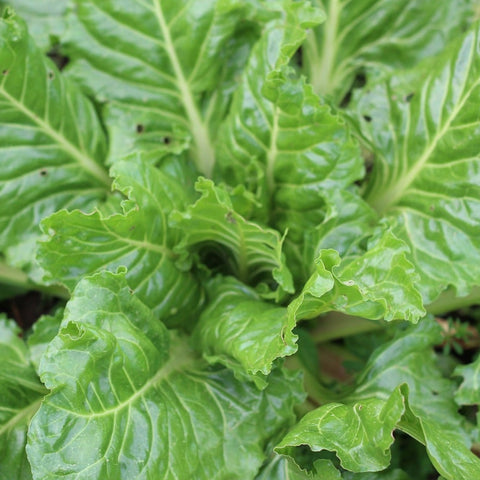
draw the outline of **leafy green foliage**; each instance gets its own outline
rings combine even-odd
[[[480,159],[477,143],[479,129],[480,41],[474,1],[378,0],[102,0],[41,1],[1,0],[0,35],[0,450],[0,480],[88,479],[347,480],[414,480],[478,480],[480,473],[478,421],[473,410],[479,404],[480,366],[475,310],[467,308],[480,303]]]

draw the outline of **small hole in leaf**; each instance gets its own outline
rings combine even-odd
[[[53,71],[49,71],[48,73],[48,77],[51,81],[52,80],[55,78],[55,75]]]
[[[364,115],[363,117],[366,122],[370,122],[372,121],[372,117],[368,115]]]
[[[136,127],[136,132],[140,134],[144,132],[144,125],[142,124],[137,124]]]
[[[46,169],[42,169],[41,171],[40,169],[40,174],[41,176],[45,176],[47,175],[47,171]]]
[[[8,69],[4,69],[2,72],[2,75],[6,75],[10,72],[9,71]]]
[[[165,145],[169,145],[171,142],[171,138],[167,136],[163,137],[163,142]]]
[[[414,96],[414,93],[410,93],[406,95],[405,94],[404,101],[407,103],[409,103]]]

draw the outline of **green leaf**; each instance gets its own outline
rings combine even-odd
[[[264,280],[277,282],[283,291],[293,293],[293,287],[291,275],[286,265],[282,250],[282,238],[278,232],[246,220],[233,210],[233,206],[227,190],[217,186],[210,180],[200,178],[195,187],[202,195],[198,201],[184,212],[174,212],[170,217],[170,224],[183,232],[180,244],[174,249],[180,253],[205,244],[216,244],[228,250],[228,255],[218,254],[225,258],[225,263],[236,276],[245,283],[257,284]]]
[[[64,16],[68,5],[68,0],[57,0],[54,2],[47,0],[37,0],[33,2],[29,0],[6,0],[0,2],[0,8],[4,5],[8,5],[14,9],[17,14],[26,21],[31,35],[34,39],[36,44],[41,50],[46,51],[59,40],[64,32],[65,28]]]
[[[63,309],[61,308],[56,311],[54,315],[42,315],[34,324],[32,333],[27,340],[31,362],[34,366],[36,371],[38,372],[41,359],[49,344],[58,333],[61,322],[63,318]]]
[[[478,25],[436,59],[407,74],[395,76],[387,83],[373,86],[358,101],[357,112],[372,121],[359,120],[362,133],[375,154],[375,164],[366,194],[368,201],[380,212],[397,223],[394,233],[411,247],[411,259],[420,275],[420,287],[426,303],[432,302],[447,286],[452,285],[460,296],[467,295],[472,287],[478,284],[480,260],[480,245],[477,240],[480,217],[480,159],[476,142],[476,136],[480,123],[475,105],[480,101],[480,84],[479,79],[480,59],[478,52]]]
[[[443,50],[450,39],[455,38],[472,16],[474,6],[472,0],[435,3],[425,0],[314,0],[314,4],[322,5],[328,14],[326,22],[312,30],[302,48],[304,69],[316,92],[333,97],[340,102],[351,86],[356,74],[366,68],[386,72],[413,66],[421,59],[430,57]]]
[[[292,302],[289,309],[298,319],[313,318],[329,311],[337,311],[370,319],[384,319],[388,321],[402,319],[415,322],[425,314],[421,297],[414,284],[417,279],[413,266],[406,258],[408,250],[405,244],[388,229],[380,230],[370,239],[366,252],[346,257],[342,260],[335,250],[322,250],[316,262],[316,270],[305,285],[299,297]]]
[[[167,218],[172,209],[183,208],[191,197],[178,180],[140,160],[130,160],[116,163],[111,172],[115,176],[114,187],[130,198],[123,203],[123,213],[104,216],[98,211],[88,215],[78,211],[61,211],[44,220],[42,227],[49,235],[49,239],[41,243],[38,249],[38,260],[47,272],[45,280],[64,283],[71,291],[82,277],[103,269],[115,271],[121,266],[128,267],[126,277],[130,286],[144,303],[154,310],[155,314],[172,325],[186,321],[191,324],[195,319],[195,313],[203,300],[203,295],[201,287],[192,273],[180,270],[176,265],[178,255],[172,250],[179,241],[181,233],[168,228]]]
[[[41,378],[52,392],[44,401],[30,425],[27,450],[35,480],[62,477],[81,479],[105,479],[158,478],[159,471],[165,480],[184,478],[210,479],[215,477],[246,480],[254,478],[264,459],[263,447],[269,439],[278,435],[293,419],[292,406],[303,398],[297,374],[278,371],[273,372],[267,388],[260,392],[255,386],[236,381],[229,371],[208,368],[190,349],[183,339],[168,331],[149,309],[132,294],[122,274],[105,272],[85,279],[80,282],[67,305],[60,332],[49,346],[41,364]]]
[[[5,315],[0,314],[0,363],[2,367],[0,371],[0,480],[28,480],[32,478],[31,471],[25,452],[25,446],[27,438],[27,428],[31,418],[38,408],[43,397],[47,392],[40,382],[30,361],[26,345],[20,337],[20,330],[13,321],[6,319]]]
[[[0,21],[0,251],[4,252],[8,262],[17,266],[27,266],[32,260],[33,244],[39,233],[40,220],[62,207],[77,208],[88,211],[101,199],[105,197],[110,185],[109,177],[101,165],[106,153],[105,137],[93,107],[70,83],[63,78],[51,61],[43,56],[26,32],[25,25],[9,12]]]
[[[465,378],[455,394],[455,401],[460,405],[476,405],[480,404],[480,356],[475,361],[466,365],[457,366],[453,374]]]
[[[405,409],[404,399],[400,388],[396,388],[386,399],[371,398],[347,405],[336,403],[330,403],[308,413],[294,426],[276,448],[277,452],[295,455],[295,447],[307,445],[315,452],[326,450],[336,452],[343,468],[355,472],[384,470],[389,464],[391,458],[390,447],[394,440],[392,433],[403,414]]]
[[[287,314],[286,309],[262,301],[258,294],[235,279],[218,276],[207,288],[208,295],[212,300],[203,311],[193,334],[192,340],[210,363],[218,362],[232,369],[239,379],[254,380],[258,387],[263,388],[268,384],[265,376],[271,372],[274,360],[295,353],[297,336],[292,333],[295,323]]]
[[[374,353],[358,380],[358,387],[350,399],[357,401],[373,397],[383,397],[390,394],[392,389],[403,383],[408,384],[408,402],[406,415],[399,424],[399,428],[425,444],[430,460],[441,475],[450,480],[476,480],[480,474],[480,460],[469,451],[468,436],[462,426],[462,417],[457,413],[458,408],[453,399],[454,385],[441,375],[432,346],[442,343],[441,328],[428,316],[417,325],[411,327],[396,339],[380,348]]]
[[[356,472],[381,470],[388,466],[390,457],[388,449],[393,440],[390,432],[398,427],[426,446],[427,452],[434,466],[443,477],[450,480],[475,480],[480,475],[480,461],[469,449],[467,433],[463,430],[462,419],[453,400],[453,384],[441,376],[432,347],[442,341],[441,329],[433,319],[426,317],[423,321],[399,334],[397,338],[377,349],[356,381],[357,385],[353,393],[345,397],[342,404],[329,403],[307,414],[287,435],[275,450],[294,456],[298,462],[298,446],[307,444],[315,451],[327,450],[335,451],[343,467]],[[360,427],[352,429],[352,424]]]
[[[315,226],[323,220],[323,208],[327,191],[341,188],[352,183],[363,176],[363,162],[344,122],[332,113],[328,105],[323,105],[303,79],[295,78],[291,68],[285,67],[305,37],[307,29],[323,21],[323,13],[300,2],[284,2],[281,13],[268,24],[263,35],[253,50],[234,97],[232,106],[218,139],[217,176],[230,184],[243,183],[260,198],[266,208],[271,203],[270,222],[281,231],[289,230],[289,237],[295,242],[301,241],[306,230]]]
[[[214,123],[221,121],[222,113],[228,105],[238,66],[243,64],[245,55],[242,49],[251,42],[251,32],[243,34],[239,20],[246,20],[254,14],[251,2],[239,2],[228,0],[204,0],[193,7],[189,2],[170,0],[149,0],[138,2],[123,0],[104,2],[76,0],[65,49],[73,61],[68,69],[70,75],[100,101],[108,101],[106,120],[112,139],[112,160],[122,153],[132,150],[139,140],[140,147],[146,141],[150,144],[177,141],[179,137],[192,136],[191,155],[201,172],[208,175],[215,161],[213,143],[216,130],[209,125],[210,118],[214,118]]]

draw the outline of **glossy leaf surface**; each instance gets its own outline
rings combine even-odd
[[[50,238],[40,246],[38,254],[39,261],[47,271],[47,280],[64,283],[71,291],[82,277],[103,269],[114,271],[122,265],[128,269],[126,276],[130,286],[145,303],[161,318],[173,324],[185,321],[193,321],[195,312],[202,300],[202,290],[191,272],[179,270],[176,265],[177,256],[172,249],[178,243],[180,236],[178,231],[171,231],[168,226],[168,216],[173,209],[183,207],[190,198],[189,194],[172,176],[139,161],[117,162],[112,171],[115,177],[114,188],[127,195],[129,199],[123,203],[123,213],[105,216],[98,212],[88,215],[78,211],[61,211],[44,220],[43,227]]]
[[[132,294],[123,275],[105,272],[83,280],[78,285],[67,307],[59,334],[49,346],[41,364],[41,379],[53,391],[45,400],[30,426],[28,453],[35,479],[54,478],[59,475],[68,478],[157,478],[160,471],[165,479],[191,478],[206,479],[214,478],[253,479],[263,460],[263,446],[269,438],[276,435],[293,420],[292,406],[301,399],[297,374],[275,371],[266,390],[259,391],[255,386],[239,382],[226,370],[209,369],[190,349],[184,339],[166,330],[149,309]],[[241,443],[242,455],[238,456],[238,447]]]
[[[51,61],[43,56],[27,33],[25,25],[12,14],[8,13],[0,22],[0,189],[0,251],[5,252],[9,262],[19,266],[28,265],[32,259],[33,243],[39,234],[39,223],[45,217],[62,208],[79,208],[89,212],[97,202],[105,197],[110,187],[110,180],[102,165],[106,155],[106,142],[102,128],[92,105],[71,83],[63,78]]]
[[[468,294],[471,287],[478,284],[480,259],[478,236],[478,226],[480,219],[480,162],[476,139],[480,123],[476,106],[480,97],[480,57],[478,26],[445,51],[440,58],[403,76],[395,76],[389,83],[373,86],[359,101],[357,111],[372,121],[361,120],[362,132],[376,156],[374,169],[367,191],[367,199],[376,209],[396,222],[395,233],[411,247],[411,258],[419,273],[422,293],[427,304],[435,299],[441,291],[452,285],[460,296]]]
[[[239,378],[254,380],[259,387],[266,387],[266,377],[271,371],[273,362],[278,358],[293,354],[296,350],[296,336],[291,332],[296,323],[287,313],[287,309],[262,301],[256,292],[232,278],[217,277],[208,287],[208,296],[212,299],[203,311],[193,334],[193,341],[200,349],[209,362],[220,362],[234,371]]]
[[[0,480],[7,480],[15,479],[22,480],[28,480],[32,478],[31,471],[25,452],[25,448],[28,424],[40,405],[41,400],[47,391],[40,382],[30,361],[27,348],[24,342],[19,336],[20,330],[13,321],[6,319],[5,315],[0,315],[0,360],[2,367],[0,371]]]

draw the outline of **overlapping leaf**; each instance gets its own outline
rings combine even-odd
[[[473,16],[474,2],[470,0],[434,3],[427,0],[314,0],[314,4],[323,6],[327,14],[326,22],[311,31],[303,47],[304,70],[317,93],[333,95],[339,102],[351,86],[355,76],[361,69],[370,68],[386,71],[403,68],[415,65],[420,59],[430,57],[441,51],[449,40],[456,36]]]
[[[297,456],[293,447],[308,443],[314,451],[325,449],[335,451],[345,467],[356,472],[382,469],[388,465],[389,453],[385,450],[392,442],[392,437],[388,443],[384,426],[389,425],[390,429],[400,428],[426,446],[427,452],[433,464],[445,479],[454,480],[461,478],[467,480],[475,480],[480,470],[480,460],[468,449],[468,436],[462,427],[462,420],[453,399],[454,385],[441,375],[431,346],[442,341],[440,327],[431,319],[427,318],[400,335],[395,340],[381,347],[374,353],[357,381],[358,385],[354,393],[345,398],[344,404],[328,404],[308,414],[290,431],[277,449]],[[364,405],[386,405],[393,400],[393,405],[383,411],[385,416],[397,412],[397,421],[387,422],[385,417],[375,419],[375,415],[368,415],[362,422]],[[352,421],[364,423],[361,429],[350,429]],[[335,435],[326,436],[330,425],[335,425]],[[340,415],[331,415],[330,409],[337,409]],[[355,434],[360,435],[354,440]]]
[[[28,264],[32,256],[32,245],[39,233],[39,222],[46,216],[64,207],[81,209],[87,211],[101,199],[105,197],[110,185],[110,180],[102,165],[106,152],[105,137],[93,106],[71,83],[63,79],[52,62],[43,56],[27,33],[24,24],[8,11],[0,22],[0,250],[6,253],[8,262],[21,266]]]
[[[232,184],[242,183],[256,193],[265,206],[271,206],[270,221],[281,231],[289,228],[289,236],[295,241],[302,241],[305,230],[320,223],[323,218],[325,190],[343,187],[362,177],[362,161],[345,125],[324,105],[303,80],[296,78],[286,65],[305,37],[306,29],[319,23],[324,18],[321,13],[301,3],[285,2],[282,14],[268,24],[263,35],[254,48],[234,97],[230,113],[218,139],[218,176]]]
[[[13,321],[9,320],[2,314],[0,318],[0,362],[2,366],[0,370],[0,480],[28,480],[32,478],[30,467],[25,452],[25,448],[28,424],[40,405],[41,400],[47,391],[41,384],[29,359],[28,351],[24,342],[19,336],[20,330]]]
[[[115,271],[121,266],[128,267],[127,278],[130,286],[145,303],[160,317],[171,325],[186,321],[195,322],[195,313],[202,300],[202,289],[192,273],[179,270],[176,265],[177,256],[172,250],[179,240],[180,232],[171,230],[168,226],[168,216],[174,208],[183,208],[191,198],[191,193],[184,189],[178,180],[165,173],[160,169],[156,169],[140,160],[116,163],[112,171],[115,178],[114,187],[129,197],[124,203],[124,213],[105,216],[98,212],[87,215],[79,211],[68,212],[63,210],[47,218],[42,225],[49,238],[39,246],[38,259],[47,272],[46,280],[64,283],[71,291],[83,276],[104,269]]]
[[[52,392],[45,400],[30,426],[28,452],[35,480],[58,476],[81,479],[126,478],[158,478],[159,471],[165,480],[183,478],[223,478],[247,480],[254,478],[264,459],[263,445],[271,438],[279,434],[293,419],[292,406],[302,398],[298,375],[290,373],[273,372],[266,390],[260,391],[253,385],[236,381],[228,370],[211,370],[194,355],[185,341],[168,332],[148,308],[132,294],[122,275],[106,272],[83,280],[77,287],[68,305],[59,334],[49,346],[41,364],[41,378]]]
[[[315,453],[323,450],[334,451],[340,459],[341,464],[345,469],[356,472],[375,471],[383,470],[389,465],[391,458],[390,447],[394,439],[392,433],[405,411],[404,399],[401,391],[399,387],[385,399],[372,398],[346,405],[338,403],[330,403],[310,412],[301,419],[276,448],[278,452],[296,454],[290,448],[302,445],[308,445]]]
[[[258,294],[233,278],[218,277],[208,287],[208,295],[211,301],[203,311],[193,334],[193,342],[203,353],[209,362],[220,362],[234,371],[238,378],[252,380],[263,389],[266,385],[265,376],[271,372],[273,362],[278,358],[293,354],[296,350],[296,336],[291,332],[295,325],[295,320],[288,316],[286,309],[262,301]]]
[[[444,52],[440,58],[404,76],[396,76],[387,84],[380,84],[371,88],[359,101],[358,112],[366,117],[361,122],[362,132],[376,155],[375,165],[366,198],[376,209],[396,222],[395,233],[411,247],[410,257],[420,275],[420,287],[426,303],[433,301],[447,286],[452,285],[460,295],[466,295],[473,286],[478,284],[480,259],[480,251],[478,239],[480,216],[480,159],[476,139],[480,123],[476,106],[480,98],[480,71],[479,36],[478,27]]]
[[[171,225],[182,231],[182,239],[175,251],[181,252],[202,244],[215,244],[223,247],[229,253],[222,255],[220,251],[218,255],[225,258],[224,265],[229,268],[240,280],[254,284],[260,281],[276,282],[284,292],[294,293],[291,275],[286,265],[282,250],[282,239],[279,233],[272,229],[262,227],[256,223],[245,220],[242,216],[235,212],[229,194],[224,188],[215,186],[211,180],[200,178],[196,185],[196,189],[202,194],[201,198],[184,212],[176,212],[171,215],[170,220]]]
[[[388,321],[396,319],[404,319],[415,322],[425,314],[421,297],[415,286],[416,276],[413,266],[406,257],[408,250],[405,244],[394,235],[390,229],[378,232],[371,238],[366,252],[345,257],[342,261],[335,250],[322,250],[316,262],[316,270],[305,285],[299,297],[293,301],[289,308],[298,319],[312,318],[329,311],[338,311],[371,319],[384,319]]]

